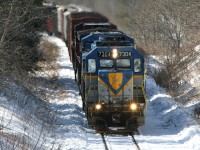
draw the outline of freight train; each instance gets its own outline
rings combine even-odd
[[[68,48],[69,56],[72,63],[75,74],[75,81],[77,82],[82,99],[84,111],[88,121],[88,125],[95,127],[97,132],[105,132],[109,131],[126,132],[135,131],[140,126],[144,125],[145,121],[146,96],[145,93],[145,79],[144,56],[134,48],[135,43],[133,39],[117,29],[117,26],[109,22],[109,20],[104,16],[98,13],[90,11],[86,11],[75,5],[68,5],[64,6],[56,6],[57,13],[55,14],[57,23],[53,23],[58,26],[52,27],[52,23],[46,25],[49,27],[59,35],[65,42]]]

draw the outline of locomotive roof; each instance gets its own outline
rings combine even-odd
[[[98,47],[98,46],[102,47],[109,46],[133,46],[133,44],[129,41],[95,41],[96,46]]]
[[[84,31],[92,29],[98,29],[102,28],[111,29],[117,29],[117,26],[111,23],[107,22],[96,22],[96,19],[95,22],[82,22],[78,24],[75,25],[74,30],[78,30],[75,32],[82,31],[80,30]],[[83,28],[85,29],[82,29]]]
[[[92,22],[88,23],[83,23],[83,25],[111,25],[111,23],[107,22],[103,23],[99,23]]]
[[[82,31],[78,31],[78,37],[79,41],[81,38],[93,33],[104,34],[112,33],[115,34],[113,33],[117,34],[121,34],[124,33],[116,29],[112,29],[102,28],[94,28],[96,29],[91,29]]]
[[[118,31],[112,32],[114,31],[110,31],[108,32],[93,32],[89,34],[82,36],[79,37],[80,39],[83,43],[87,42],[91,43],[89,42],[96,42],[98,46],[99,45],[104,46],[109,46],[108,41],[111,45],[115,46],[113,45],[118,45],[117,43],[119,42],[125,42],[125,43],[119,43],[119,47],[120,46],[123,46],[123,45],[124,44],[124,46],[129,46],[132,45],[130,46],[134,45],[134,39],[133,39],[122,32]],[[102,42],[103,43],[98,43],[98,42]]]

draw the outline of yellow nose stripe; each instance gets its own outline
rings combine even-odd
[[[110,85],[114,90],[118,90],[122,85],[123,79],[123,73],[109,73],[108,76],[109,81]]]

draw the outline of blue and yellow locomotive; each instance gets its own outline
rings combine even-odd
[[[89,126],[95,126],[98,132],[104,132],[109,131],[111,127],[116,127],[117,131],[134,131],[139,126],[144,125],[145,110],[146,102],[144,84],[145,75],[144,74],[144,58],[134,47],[134,40],[121,32],[116,30],[110,32],[103,30],[100,32],[95,30],[88,33],[87,31],[78,33],[80,38],[80,58],[77,62],[77,73],[78,83],[83,102],[83,108],[87,117]]]

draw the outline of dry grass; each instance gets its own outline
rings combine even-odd
[[[46,60],[44,61],[51,62],[56,60],[59,54],[58,48],[55,44],[50,42],[47,40],[42,39],[40,43],[40,47],[39,48],[43,55],[45,59]]]
[[[15,134],[5,133],[3,131],[0,133],[1,139],[2,140],[4,140],[4,142],[11,146],[12,144],[13,149],[18,149],[29,150],[30,148],[30,143],[27,142],[27,137],[24,135],[19,135]],[[5,149],[10,148],[9,146],[7,147],[8,146],[3,147],[5,146],[1,147],[1,148]]]
[[[50,42],[47,40],[42,39],[40,43],[39,49],[42,54],[44,58],[44,61],[42,61],[38,62],[38,65],[45,73],[46,74],[52,79],[57,79],[58,73],[57,71],[59,66],[56,61],[58,57],[59,53],[59,49],[55,44]]]
[[[22,81],[20,77],[20,84],[21,82],[23,86],[34,95],[39,98],[47,101],[53,98],[53,93],[52,95],[53,90],[51,90],[57,87],[57,82],[59,74],[58,70],[59,68],[59,64],[57,63],[57,59],[59,55],[59,48],[53,43],[45,39],[41,39],[40,46],[39,44],[39,49],[44,58],[43,60],[38,62],[37,64],[40,69],[36,74],[29,74],[29,75],[22,78]]]

